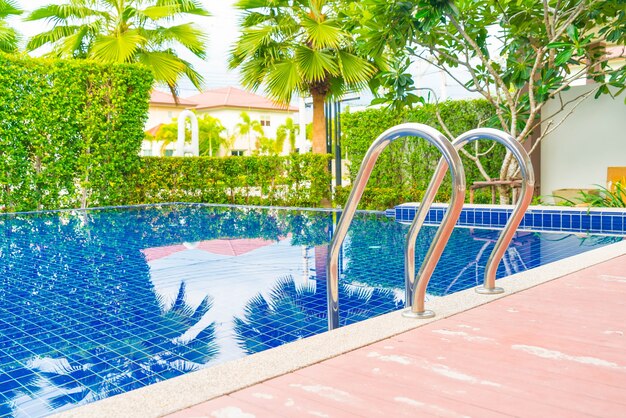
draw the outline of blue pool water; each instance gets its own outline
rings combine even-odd
[[[150,207],[0,216],[0,416],[39,417],[117,394],[225,361],[326,331],[326,299],[325,266],[329,240],[338,216],[333,212],[242,208],[199,205],[165,205]],[[376,214],[358,214],[350,229],[341,258],[340,313],[342,324],[348,324],[403,307],[403,245],[407,227]],[[482,229],[456,229],[427,290],[431,298],[475,286],[482,281],[484,267],[499,231]],[[499,278],[618,241],[621,237],[577,236],[563,234],[519,232],[499,268]],[[428,226],[418,236],[418,264],[436,230]]]

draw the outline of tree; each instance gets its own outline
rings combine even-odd
[[[611,64],[605,50],[607,44],[623,45],[626,40],[626,2],[622,0],[609,1],[595,0],[545,0],[541,2],[533,0],[485,0],[452,2],[448,0],[416,0],[408,2],[389,2],[385,0],[368,0],[351,4],[350,13],[362,26],[361,37],[375,51],[385,51],[401,60],[407,57],[425,61],[444,71],[469,91],[479,93],[489,101],[497,112],[492,125],[506,131],[523,144],[533,135],[532,149],[536,148],[543,137],[556,129],[561,122],[554,123],[552,115],[545,115],[541,121],[541,112],[547,101],[553,99],[561,100],[560,113],[571,104],[567,116],[587,97],[594,95],[622,93],[626,82],[626,66]],[[567,103],[560,97],[560,93],[585,80],[593,81],[593,88]],[[512,179],[519,170],[511,154],[507,153],[499,173],[500,179]],[[468,77],[461,79],[455,68],[461,68]],[[539,133],[542,121],[546,129]]]
[[[292,118],[286,118],[285,124],[278,126],[276,134],[276,139],[278,143],[277,147],[279,147],[279,152],[282,152],[283,148],[284,141],[288,138],[290,147],[289,148],[289,153],[296,153],[296,147],[295,145],[296,141],[296,136],[299,132],[299,126],[295,124]]]
[[[82,58],[108,63],[121,63],[138,62],[147,66],[153,71],[156,84],[167,85],[176,98],[178,84],[181,78],[188,78],[196,88],[200,91],[203,79],[190,63],[179,57],[175,50],[181,48],[202,59],[206,59],[205,44],[207,37],[203,31],[192,23],[170,24],[173,20],[191,16],[209,16],[208,11],[196,0],[69,0],[64,4],[50,4],[35,10],[26,19],[30,21],[46,20],[54,24],[53,28],[32,37],[27,44],[27,50],[32,51],[46,45],[53,46],[49,56],[63,58]]]
[[[248,144],[248,151],[250,155],[252,152],[252,148],[251,135],[254,131],[261,136],[264,136],[263,128],[258,120],[252,120],[247,112],[241,112],[240,116],[241,122],[235,126],[235,133],[237,136],[247,138]]]
[[[263,85],[268,95],[277,102],[288,105],[294,95],[313,96],[313,153],[326,153],[324,102],[330,97],[338,97],[352,89],[360,90],[366,86],[376,72],[377,67],[360,53],[358,46],[338,10],[339,2],[330,0],[239,0],[235,6],[245,12],[241,25],[241,35],[232,50],[229,65],[240,70],[242,84],[255,91]]]
[[[10,53],[14,53],[18,51],[19,36],[15,29],[9,27],[5,20],[6,18],[12,16],[19,15],[23,12],[18,6],[16,2],[12,0],[0,0],[0,52]]]
[[[220,120],[207,114],[197,117],[199,136],[199,155],[204,156],[217,156],[221,147],[227,145],[228,141],[222,135],[226,128],[222,125]],[[151,140],[162,141],[161,148],[161,155],[163,155],[168,145],[177,141],[178,137],[178,120],[174,119],[172,123],[162,125],[157,131],[155,137]],[[185,139],[187,142],[191,140],[191,134],[187,128]]]
[[[227,130],[222,124],[220,120],[207,114],[198,117],[199,131],[199,153],[203,156],[217,156],[221,147],[227,145],[228,139],[221,135]]]

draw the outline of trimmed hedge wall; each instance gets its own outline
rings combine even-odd
[[[139,168],[140,160],[138,155],[144,135],[143,129],[148,109],[148,100],[153,78],[149,69],[135,65],[101,65],[82,60],[58,61],[7,56],[0,54],[0,211],[17,211],[121,204],[128,200],[127,176]]]
[[[101,65],[86,61],[57,61],[0,55],[0,212],[154,203],[175,201],[296,206],[319,206],[323,200],[330,200],[330,174],[326,171],[329,155],[292,155],[287,157],[173,158],[140,158],[139,153],[144,134],[143,130],[148,110],[148,101],[153,79],[149,69],[135,65]]]
[[[492,107],[485,100],[458,100],[445,102],[435,105],[430,104],[410,110],[394,111],[386,109],[372,109],[359,112],[342,114],[342,145],[351,162],[349,176],[354,180],[366,151],[375,138],[387,129],[400,123],[415,122],[426,124],[444,132],[437,119],[436,110],[437,106],[443,121],[454,136],[478,127],[489,127],[495,115]],[[436,148],[422,139],[413,139],[395,141],[379,157],[363,196],[360,207],[371,209],[385,209],[404,202],[420,201],[441,155]],[[493,146],[492,150],[480,160],[490,176],[498,177],[499,170],[506,151],[504,147],[491,141],[479,141],[466,147],[471,153],[476,143],[480,152],[484,152]],[[468,186],[475,181],[484,180],[473,161],[462,155]],[[450,181],[448,175],[437,197],[438,201],[448,201],[450,196]],[[343,205],[349,192],[349,188],[338,188],[334,200]],[[491,201],[488,188],[476,192],[476,203]]]
[[[299,155],[294,154],[287,156],[214,157],[143,157],[141,169],[130,180],[135,194],[132,203],[189,202],[293,206],[319,206],[323,199],[330,200],[330,175],[327,170],[328,163],[330,156],[309,154]]]

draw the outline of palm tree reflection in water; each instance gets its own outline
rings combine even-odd
[[[260,293],[247,303],[243,318],[235,318],[235,331],[238,344],[249,354],[255,353],[326,331],[327,327],[327,293],[326,281],[320,280],[315,284],[297,285],[291,275],[280,279],[270,292],[268,300]],[[398,309],[402,306],[402,301],[397,300],[393,291],[387,289],[369,288],[350,286],[340,283],[339,290],[340,312],[340,325],[345,325],[357,322]]]
[[[54,410],[70,404],[94,401],[132,390],[196,370],[217,354],[217,346],[215,340],[215,325],[211,324],[203,329],[193,339],[187,339],[182,336],[198,323],[211,308],[213,302],[207,295],[195,310],[185,302],[185,283],[181,282],[177,297],[171,307],[167,308],[164,299],[157,294],[157,301],[160,313],[149,327],[148,332],[138,336],[87,350],[70,354],[51,371],[46,371],[44,367],[35,369],[37,373],[64,393],[50,399],[50,405]]]

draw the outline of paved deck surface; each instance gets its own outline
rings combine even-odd
[[[206,417],[393,417],[411,416],[474,417],[516,416],[537,417],[626,417],[626,255],[413,330],[400,335],[294,372],[169,415],[173,418]]]

